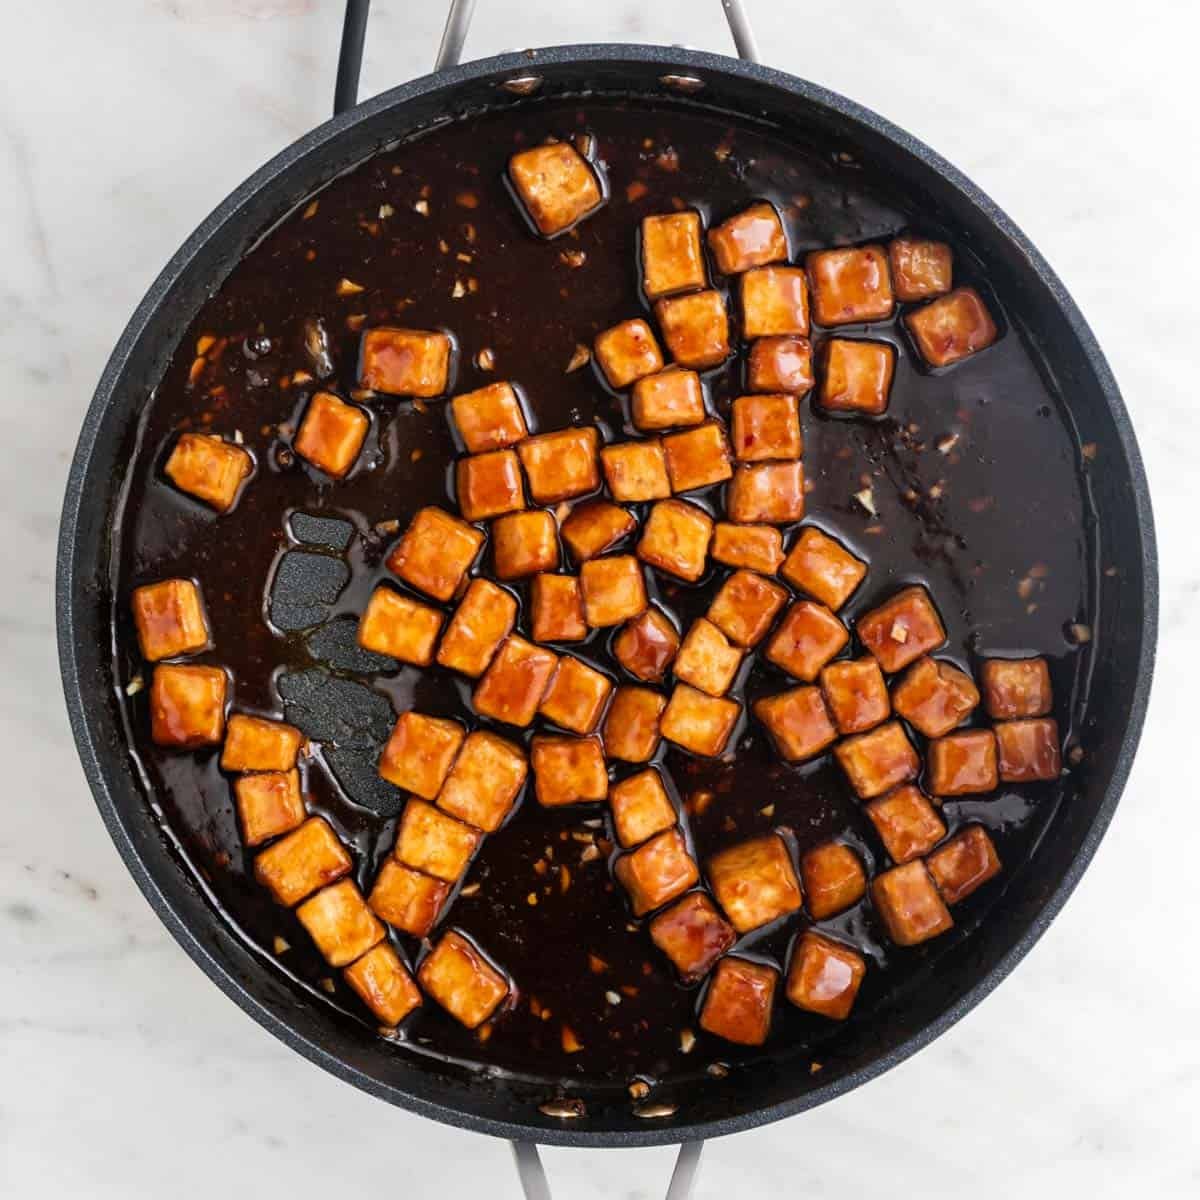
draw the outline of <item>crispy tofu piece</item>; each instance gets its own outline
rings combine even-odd
[[[376,1018],[386,1027],[394,1028],[422,1003],[420,992],[414,980],[393,948],[387,942],[381,942],[356,961],[344,969],[343,974],[346,981]]]
[[[808,292],[805,271],[801,268],[786,266],[764,266],[747,271],[739,278],[743,336],[748,339],[786,335],[807,335],[809,330]]]
[[[746,395],[735,398],[732,407],[732,435],[734,455],[739,461],[757,461],[800,458],[803,446],[799,416],[799,405],[795,395],[779,393]]]
[[[720,957],[732,947],[737,935],[704,892],[696,891],[689,894],[651,920],[649,927],[650,935],[654,943],[670,960],[685,983],[695,982],[703,977]]]
[[[892,940],[901,946],[912,946],[930,939],[952,928],[953,920],[924,864],[918,860],[895,867],[876,876],[871,885],[872,900]]]
[[[532,635],[536,642],[572,642],[584,640],[589,632],[585,621],[581,588],[578,578],[569,575],[540,574],[534,577],[531,587]]]
[[[540,714],[559,726],[579,734],[589,734],[594,730],[613,688],[611,681],[603,674],[574,657],[563,656],[540,706]]]
[[[827,842],[811,848],[800,857],[800,874],[809,911],[814,920],[820,921],[839,913],[855,904],[866,894],[867,876],[860,858],[850,847],[838,842]]]
[[[772,336],[756,339],[752,345],[748,359],[747,378],[748,391],[757,392],[783,392],[802,395],[810,390],[814,383],[812,346],[807,338],[795,336]]]
[[[973,288],[960,288],[904,316],[904,320],[924,360],[932,367],[946,366],[966,358],[988,347],[996,341],[998,334],[997,328],[982,298]]]
[[[1022,782],[1057,779],[1061,772],[1061,760],[1057,722],[1049,718],[1036,718],[997,723],[994,730],[998,746],[998,766],[1000,778],[1006,782]]]
[[[723,696],[730,687],[743,659],[744,651],[731,642],[717,626],[705,618],[699,618],[692,625],[682,643],[674,664],[674,673],[676,678],[713,696]]]
[[[727,579],[715,597],[707,613],[708,619],[736,644],[748,648],[755,646],[766,634],[771,624],[786,602],[789,594],[781,586],[751,571],[738,570]]]
[[[429,716],[413,711],[406,711],[400,715],[380,758],[379,774],[399,788],[430,800],[436,797],[461,747],[465,734],[463,727],[457,721]]]
[[[801,686],[779,694],[763,697],[754,702],[752,710],[766,728],[778,752],[789,761],[799,761],[816,756],[829,747],[837,738],[837,731],[829,715],[819,688],[814,686]]]
[[[556,141],[514,153],[508,162],[508,176],[527,215],[542,236],[549,238],[560,234],[600,207],[604,199],[598,179],[592,167],[570,142]]]
[[[1041,657],[1023,659],[987,659],[980,665],[985,707],[989,716],[997,720],[1045,716],[1050,712],[1052,704],[1052,687],[1047,661]]]
[[[775,574],[784,559],[781,531],[769,525],[740,525],[729,522],[717,522],[715,526],[710,551],[714,560],[724,565],[769,575]]]
[[[823,695],[840,733],[851,734],[863,732],[876,726],[888,718],[891,708],[886,684],[877,662],[869,656],[854,660],[846,660],[830,663],[821,670],[820,681]]]
[[[451,338],[444,332],[391,327],[376,327],[365,331],[362,337],[359,364],[359,381],[362,388],[393,395],[427,399],[443,395],[449,389],[452,348]]]
[[[741,706],[734,701],[724,698],[712,697],[681,682],[675,688],[663,714],[660,726],[662,735],[683,748],[701,756],[714,757],[722,753],[741,713]]]
[[[359,958],[385,937],[385,929],[368,907],[355,883],[347,878],[319,891],[296,908],[296,915],[328,963],[335,967],[343,967]]]
[[[500,645],[513,629],[517,614],[517,602],[510,593],[488,580],[478,578],[471,581],[459,605],[448,624],[436,657],[440,665],[475,678],[483,673]]]
[[[621,555],[589,560],[581,565],[580,577],[586,622],[593,627],[605,627],[619,624],[645,611],[648,601],[642,570],[637,558],[630,555]]]
[[[726,502],[728,516],[733,522],[748,524],[789,524],[802,518],[805,510],[805,492],[803,466],[799,460],[739,465],[729,486]]]
[[[873,321],[890,317],[895,306],[887,255],[882,247],[873,245],[813,252],[807,256],[806,265],[812,290],[812,305],[815,318],[821,325],[828,326]]]
[[[765,655],[768,660],[788,673],[806,682],[814,682],[823,667],[849,643],[849,631],[827,607],[803,599],[792,604],[766,646]]]
[[[508,981],[471,941],[456,931],[447,932],[421,964],[417,974],[421,986],[431,997],[468,1029],[475,1029],[492,1015],[509,993]]]
[[[381,868],[368,899],[371,908],[384,922],[415,937],[425,938],[439,918],[451,889],[450,884],[407,866],[390,857]]]
[[[912,302],[940,295],[950,291],[952,284],[952,250],[946,243],[932,240],[907,237],[893,239],[888,248],[892,280],[897,299],[904,302]]]
[[[925,588],[915,585],[904,589],[879,606],[858,618],[855,629],[862,644],[879,662],[883,670],[890,674],[901,670],[944,643],[946,639],[945,630],[935,607]]]
[[[221,743],[224,733],[228,676],[221,667],[170,664],[164,663],[155,667],[150,690],[150,704],[152,739],[157,745],[185,749],[193,749]]]
[[[364,649],[393,657],[403,662],[423,666],[432,665],[436,643],[444,621],[444,615],[434,608],[414,600],[386,585],[375,588],[359,624],[357,634],[358,644]]]
[[[462,876],[482,840],[483,834],[471,825],[450,816],[422,800],[413,798],[406,804],[397,833],[393,854],[396,860],[405,865],[448,883],[454,883]]]
[[[557,655],[514,634],[505,640],[474,692],[473,703],[479,714],[519,727],[525,727],[532,723],[558,663]]]
[[[676,826],[659,834],[618,858],[614,867],[615,877],[629,894],[635,916],[640,916],[661,907],[688,890],[699,881],[699,871],[680,830]]]
[[[1000,872],[1001,864],[990,837],[982,826],[970,825],[929,856],[926,866],[946,904],[953,905],[968,896]]]
[[[717,422],[708,422],[695,428],[667,436],[662,441],[671,487],[676,493],[702,488],[728,479],[732,473],[729,451],[723,428]]]
[[[769,1034],[776,987],[778,980],[778,971],[769,965],[727,955],[718,962],[703,1001],[699,1021],[703,1030],[737,1044],[755,1046],[764,1044]]]
[[[528,770],[526,757],[520,746],[487,731],[475,731],[469,734],[437,798],[437,807],[485,832],[495,832],[507,817],[525,781]]]
[[[770,833],[722,850],[712,857],[707,864],[707,874],[716,900],[738,933],[747,933],[798,910],[802,904],[802,891],[788,850],[779,834]]]
[[[843,606],[866,576],[867,564],[855,556],[839,542],[815,527],[809,526],[804,528],[782,565],[782,574],[786,580],[835,611]]]
[[[894,719],[870,731],[847,738],[835,747],[834,753],[859,798],[870,799],[889,791],[894,787],[915,779],[920,769],[920,761],[901,724]]]
[[[825,411],[881,415],[887,410],[895,360],[895,350],[889,343],[841,338],[830,338],[825,345],[823,373],[817,401]]]
[[[667,703],[666,698],[650,688],[623,686],[616,689],[605,723],[603,733],[605,752],[612,758],[635,763],[648,761],[656,751],[661,737],[661,719]]]
[[[291,908],[319,888],[329,885],[349,873],[353,865],[350,855],[324,818],[312,817],[256,856],[254,867],[255,878],[262,885],[268,888],[277,903]]]
[[[866,970],[865,959],[855,950],[812,930],[807,930],[798,940],[793,951],[786,982],[786,996],[791,1003],[804,1010],[835,1020],[844,1020],[849,1016]]]
[[[680,642],[679,635],[671,621],[658,609],[652,606],[639,616],[627,622],[613,640],[612,650],[619,663],[632,675],[646,682],[660,682],[677,654]]]
[[[673,293],[704,288],[707,282],[701,239],[701,217],[693,209],[679,212],[643,217],[641,224],[641,254],[642,286],[646,296],[651,301]]]
[[[296,828],[302,824],[307,815],[300,789],[299,772],[294,769],[244,775],[234,781],[235,798],[245,846],[253,847]]]
[[[339,479],[348,474],[358,457],[370,427],[370,418],[363,409],[343,401],[334,394],[322,391],[315,394],[308,404],[293,445],[296,453],[329,476]]]
[[[531,495],[537,504],[554,504],[597,490],[601,484],[597,460],[598,434],[594,426],[568,428],[531,437],[518,445],[518,452],[527,476]]]
[[[183,432],[179,437],[164,467],[164,473],[177,488],[222,513],[229,511],[235,503],[243,485],[253,472],[253,460],[249,452],[214,435]]]
[[[636,519],[628,510],[604,500],[594,500],[575,507],[563,523],[561,529],[563,539],[578,563],[598,556],[618,543],[636,528]]]
[[[676,812],[657,769],[648,768],[613,785],[609,792],[609,800],[618,841],[624,849],[634,847],[676,824]]]
[[[671,428],[693,426],[703,423],[707,418],[700,376],[694,371],[673,366],[657,374],[641,378],[633,385],[631,411],[633,423],[639,430],[653,432]]]
[[[415,514],[408,528],[386,559],[387,568],[414,587],[439,601],[448,601],[455,595],[483,545],[485,538],[482,532],[438,508],[426,507]]]
[[[655,503],[644,524],[642,537],[637,546],[638,557],[652,566],[690,582],[698,580],[704,573],[714,523],[709,515],[697,506],[676,498]]]
[[[614,499],[623,502],[644,502],[669,497],[672,491],[663,444],[657,439],[648,439],[641,441],[632,441],[602,448],[600,454],[607,485]]]
[[[198,652],[208,647],[211,639],[207,617],[199,589],[191,579],[176,578],[142,586],[132,592],[131,603],[141,654],[149,662]]]
[[[556,568],[559,564],[558,527],[553,515],[545,510],[531,510],[507,514],[497,519],[492,526],[493,561],[497,578],[504,581],[522,578]]]
[[[661,299],[655,303],[654,310],[666,345],[675,362],[684,367],[703,369],[717,366],[729,358],[730,350],[728,317],[723,296],[714,289]]]
[[[615,390],[623,390],[639,379],[663,370],[664,362],[661,351],[650,327],[645,320],[639,318],[625,321],[598,334],[594,341],[594,356],[610,386]]]
[[[892,688],[892,703],[896,712],[927,738],[937,738],[945,735],[963,722],[979,704],[980,695],[971,677],[951,664],[924,656],[913,664]]]
[[[458,503],[463,516],[469,521],[479,521],[525,509],[525,496],[518,456],[514,451],[506,449],[478,455],[469,455],[459,460],[456,466],[456,491]]]
[[[229,717],[220,763],[223,770],[234,772],[287,771],[295,767],[303,737],[301,731],[293,725],[277,720],[236,713]]]
[[[864,808],[893,862],[900,865],[924,856],[945,836],[946,827],[935,808],[917,787],[911,784],[905,784],[877,799],[870,801]]]
[[[759,202],[727,219],[709,231],[708,240],[717,268],[722,274],[732,275],[775,262],[785,261],[788,256],[787,240],[779,214],[769,202]]]
[[[518,395],[510,382],[496,382],[479,389],[457,395],[450,400],[450,411],[456,428],[468,453],[476,455],[511,447],[529,435],[526,420]]]
[[[551,808],[604,800],[608,793],[608,776],[601,740],[595,737],[573,737],[537,735],[531,742],[530,759],[534,777],[535,794],[540,806]]]
[[[932,740],[928,747],[928,778],[930,791],[937,796],[948,796],[991,792],[999,783],[996,737],[991,730],[979,729],[963,731]]]

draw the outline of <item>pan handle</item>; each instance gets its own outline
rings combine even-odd
[[[536,1143],[515,1141],[511,1145],[525,1200],[552,1200],[547,1178]],[[666,1195],[666,1200],[692,1200],[700,1157],[704,1145],[703,1141],[691,1141],[680,1146]]]

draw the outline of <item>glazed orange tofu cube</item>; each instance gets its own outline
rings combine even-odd
[[[604,800],[608,793],[608,778],[602,743],[595,737],[539,736],[534,737],[531,744],[530,759],[534,777],[535,794],[540,805],[549,808]]]
[[[562,526],[562,537],[577,562],[581,562],[598,556],[618,543],[636,528],[636,520],[628,510],[604,500],[595,500],[579,505],[567,517]]]
[[[895,306],[887,255],[881,246],[874,245],[814,252],[807,255],[806,264],[812,291],[812,306],[816,321],[825,326],[866,322],[890,317]]]
[[[821,670],[820,679],[823,695],[840,733],[851,734],[863,732],[876,726],[888,718],[891,708],[886,684],[877,662],[871,656],[855,660],[845,660],[831,663]]]
[[[623,847],[629,848],[640,844],[656,834],[676,825],[676,813],[658,771],[651,767],[617,783],[610,788],[609,797],[617,839]]]
[[[737,1044],[755,1046],[763,1044],[769,1034],[778,974],[776,969],[768,965],[728,955],[718,962],[703,1001],[699,1022],[705,1031]]]
[[[648,603],[642,570],[637,558],[629,555],[622,555],[589,560],[581,565],[580,578],[586,622],[591,626],[598,628],[620,624],[644,611]]]
[[[612,647],[614,656],[629,673],[646,682],[660,682],[677,654],[680,642],[679,635],[671,621],[657,608],[649,607],[644,613],[626,623],[613,640]]]
[[[484,533],[440,509],[430,507],[417,511],[404,535],[385,559],[387,568],[414,587],[440,601],[448,601],[455,595],[484,543]]]
[[[804,269],[787,266],[764,266],[747,271],[740,278],[740,291],[743,336],[748,339],[785,335],[807,335],[809,331],[808,292]]]
[[[963,722],[978,705],[980,696],[971,677],[951,664],[924,656],[911,666],[892,689],[892,702],[896,712],[927,738],[937,738],[946,734]]]
[[[666,904],[699,882],[699,872],[679,828],[671,828],[659,834],[618,858],[614,868],[616,879],[628,891],[635,916],[641,916]]]
[[[740,396],[735,399],[732,406],[732,435],[734,455],[741,461],[756,461],[799,458],[803,449],[798,402],[795,395],[779,393]]]
[[[642,284],[646,297],[651,300],[673,293],[703,288],[707,283],[701,239],[701,220],[697,211],[686,211],[647,216],[641,221],[641,254]]]
[[[788,599],[788,593],[781,586],[750,571],[738,570],[727,579],[718,592],[708,610],[707,618],[733,642],[742,647],[753,647],[765,636],[771,624]]]
[[[468,453],[477,455],[513,446],[528,435],[527,423],[516,391],[510,382],[496,382],[471,392],[458,394],[450,402],[450,410],[455,427]]]
[[[613,687],[608,677],[574,657],[563,656],[540,706],[540,714],[561,727],[580,734],[590,734],[595,728]]]
[[[1024,659],[988,659],[983,662],[981,668],[985,707],[989,716],[997,720],[1043,716],[1049,713],[1052,705],[1052,689],[1048,665],[1043,657]]]
[[[160,664],[154,669],[149,698],[153,741],[160,746],[190,749],[219,744],[224,734],[228,677],[224,669],[217,667],[168,664]]]
[[[788,849],[779,834],[771,833],[720,851],[708,861],[707,874],[716,900],[738,933],[744,934],[776,920],[799,909],[802,903],[801,889]]]
[[[935,796],[944,796],[983,793],[994,790],[999,782],[996,738],[991,730],[965,730],[932,740],[928,748],[929,788]]]
[[[633,423],[639,430],[652,432],[671,428],[698,425],[705,421],[707,416],[700,376],[694,371],[673,366],[659,373],[639,379],[633,386],[631,412]]]
[[[531,587],[531,629],[534,640],[538,642],[571,642],[583,640],[587,636],[588,628],[585,622],[581,587],[577,577],[554,574],[540,574],[534,577]]]
[[[452,355],[452,342],[444,332],[391,327],[376,327],[365,331],[362,338],[359,365],[359,383],[364,388],[388,394],[426,399],[440,396],[448,390]]]
[[[234,783],[235,798],[245,845],[253,847],[298,827],[305,820],[306,812],[301,792],[298,770],[290,770],[250,774],[239,777]]]
[[[890,721],[870,731],[847,738],[835,748],[835,755],[860,799],[870,799],[916,777],[920,768],[920,761],[900,722]]]
[[[760,698],[753,705],[754,713],[766,728],[778,752],[789,761],[799,761],[813,757],[828,748],[837,739],[837,731],[829,715],[819,688],[814,686],[801,686],[779,694]]]
[[[486,832],[494,832],[506,819],[526,779],[528,768],[526,757],[520,746],[486,731],[476,731],[469,734],[437,798],[438,807],[455,817]]]
[[[849,632],[839,619],[826,607],[809,601],[802,600],[796,602],[789,608],[766,647],[765,655],[768,660],[788,673],[807,682],[816,680],[822,667],[837,655],[849,643]]]
[[[902,946],[912,946],[930,939],[952,928],[953,920],[925,865],[919,861],[912,861],[883,872],[875,877],[871,886],[872,901],[892,940]]]
[[[437,795],[459,751],[465,735],[463,727],[456,721],[429,716],[413,711],[406,711],[400,715],[380,758],[379,772],[382,777],[402,789],[431,800]]]
[[[436,643],[444,620],[443,614],[436,609],[405,596],[393,588],[383,585],[376,588],[359,623],[357,635],[358,644],[367,650],[393,657],[403,662],[423,666],[432,665]]]
[[[469,1029],[475,1029],[494,1013],[509,992],[509,984],[505,978],[471,941],[456,931],[447,932],[421,964],[417,974],[421,986],[432,998]]]
[[[589,426],[563,429],[531,437],[518,445],[518,452],[527,476],[531,495],[537,504],[552,504],[594,491],[600,486],[597,452],[599,440],[597,430]]]
[[[989,834],[980,825],[970,825],[929,856],[926,866],[945,902],[952,905],[962,900],[1000,872],[1001,864]]]
[[[512,630],[516,620],[517,602],[510,593],[488,580],[479,578],[472,580],[448,625],[437,653],[437,663],[472,677],[477,677],[483,673],[500,645]]]
[[[510,635],[501,646],[474,692],[473,703],[479,714],[519,727],[524,727],[532,723],[558,663],[557,655],[516,635]]]
[[[849,1016],[866,970],[865,959],[854,949],[809,929],[796,941],[788,971],[785,994],[791,1003],[804,1010],[836,1020],[844,1020]]]
[[[994,727],[998,748],[998,766],[1000,778],[1006,782],[1022,782],[1057,779],[1061,772],[1061,760],[1057,722],[1049,718],[1041,718],[1001,722]]]
[[[291,908],[319,888],[329,885],[349,873],[353,865],[350,855],[327,822],[321,817],[311,817],[297,828],[257,855],[254,866],[255,880],[269,889],[277,903]]]
[[[715,525],[710,551],[714,560],[724,565],[768,575],[774,575],[784,560],[781,531],[769,525],[740,525],[727,522],[719,522]]]
[[[722,753],[741,713],[741,706],[732,700],[710,696],[681,682],[675,688],[663,713],[660,726],[662,736],[699,756],[713,757]]]
[[[179,437],[164,467],[164,473],[177,488],[222,513],[232,508],[244,483],[253,472],[253,460],[249,452],[214,435],[183,432]]]
[[[328,392],[317,392],[309,402],[293,445],[296,453],[329,476],[340,479],[350,471],[358,457],[370,426],[370,419],[365,411]]]
[[[927,592],[923,587],[915,585],[904,589],[881,605],[858,618],[855,629],[862,644],[878,660],[884,672],[893,673],[901,670],[944,643],[946,636],[941,620]]]
[[[724,362],[730,353],[728,314],[722,294],[713,289],[661,299],[655,303],[654,310],[666,345],[674,361],[681,366],[697,369],[714,367]]]
[[[709,515],[697,506],[680,500],[670,499],[657,502],[651,509],[643,527],[643,534],[637,546],[637,554],[640,559],[654,567],[691,582],[698,580],[704,573],[714,523]]]
[[[450,816],[422,800],[413,798],[406,804],[398,830],[393,855],[400,863],[451,884],[461,877],[482,840],[482,833],[470,825]]]
[[[862,862],[851,848],[839,842],[828,842],[811,848],[802,855],[800,862],[800,872],[808,909],[814,920],[823,920],[845,910],[858,902],[866,892],[867,878]]]
[[[946,827],[935,808],[915,785],[906,784],[865,805],[865,810],[893,862],[899,865],[924,856],[945,836]]]
[[[736,274],[771,263],[786,260],[788,255],[787,239],[778,213],[772,205],[761,201],[730,217],[709,231],[708,240],[718,271],[727,275]]]
[[[998,335],[996,326],[983,300],[973,288],[960,288],[904,316],[904,320],[924,360],[932,367],[945,366],[969,357],[994,343]]]
[[[867,565],[836,540],[815,527],[809,526],[804,528],[783,563],[782,572],[785,579],[835,611],[842,607],[867,575]]]
[[[749,390],[755,392],[784,392],[802,395],[812,388],[814,381],[812,347],[807,338],[795,336],[773,336],[758,339],[752,344],[748,360],[747,385]]]
[[[887,410],[895,360],[895,350],[889,343],[831,337],[825,345],[824,368],[818,398],[819,406],[827,411],[880,415]]]
[[[729,451],[723,428],[715,422],[708,422],[695,428],[667,436],[662,441],[671,487],[676,493],[705,487],[728,479],[732,473]]]
[[[569,142],[557,141],[517,152],[508,162],[508,176],[530,220],[543,236],[552,237],[564,231],[595,210],[603,203],[603,195],[596,175],[590,164]]]
[[[210,642],[209,625],[199,589],[191,579],[170,579],[136,588],[132,593],[131,604],[141,653],[149,662],[197,652],[206,648]]]
[[[605,722],[603,733],[605,750],[609,757],[635,763],[648,761],[656,751],[661,737],[661,718],[667,703],[666,698],[651,688],[624,686],[617,688]]]
[[[703,892],[696,891],[689,894],[651,920],[649,930],[653,942],[670,960],[685,983],[700,980],[718,959],[731,947],[736,939],[735,932]]]
[[[295,766],[303,737],[299,729],[285,722],[237,713],[229,717],[220,764],[223,770],[238,772],[263,771],[287,771]]]
[[[375,946],[362,957],[344,969],[343,974],[346,981],[376,1018],[386,1027],[394,1028],[422,1003],[419,989],[394,949],[385,941]]]
[[[598,334],[594,342],[594,356],[610,386],[616,390],[623,390],[638,379],[660,372],[664,365],[662,354],[652,330],[645,320],[639,318],[625,321]]]
[[[744,651],[730,641],[716,625],[704,618],[699,618],[692,625],[682,643],[674,664],[674,673],[676,678],[713,696],[720,696],[728,691],[741,664]]]
[[[404,865],[393,858],[389,858],[380,870],[368,900],[370,907],[381,919],[397,929],[419,938],[426,937],[437,921],[451,889],[450,884]]]
[[[616,500],[624,502],[643,502],[669,497],[672,490],[667,468],[667,461],[662,443],[657,438],[631,442],[604,447],[600,453],[606,481],[610,492]]]
[[[502,580],[512,580],[522,578],[559,566],[558,527],[552,514],[545,510],[531,510],[507,514],[497,519],[492,526],[492,545],[494,566],[497,577]]]
[[[897,299],[904,302],[913,302],[950,292],[952,284],[952,251],[946,243],[924,239],[901,237],[893,240],[888,247],[892,281]]]
[[[514,451],[506,449],[461,458],[456,465],[456,495],[461,512],[468,521],[478,521],[521,510],[525,507],[525,496],[518,456]]]
[[[347,878],[319,891],[296,908],[296,915],[330,966],[343,967],[357,959],[385,937],[385,929],[368,907],[355,883]]]
[[[805,509],[805,489],[802,463],[798,460],[791,461],[738,465],[727,493],[726,506],[729,518],[736,523],[788,524],[803,517]]]

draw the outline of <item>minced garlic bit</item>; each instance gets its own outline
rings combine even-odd
[[[345,296],[358,294],[366,290],[362,286],[344,277],[338,281],[336,288],[336,293],[340,296]]]
[[[331,977],[322,977],[319,982],[322,989],[329,994],[333,994],[336,990],[336,983]]]
[[[565,373],[572,373],[586,365],[590,361],[591,355],[590,349],[582,343],[577,343],[574,352],[565,369]]]
[[[909,634],[907,626],[902,620],[898,619],[893,622],[889,634],[890,638],[894,641],[903,644],[907,642]]]
[[[413,208],[419,215],[425,216],[429,215],[430,208],[427,199],[421,198],[414,203]]]
[[[283,937],[276,935],[273,940],[273,950],[276,955],[281,955],[291,949],[290,944]]]
[[[696,1037],[693,1031],[689,1028],[684,1028],[680,1033],[680,1049],[685,1054],[690,1053],[696,1044]]]
[[[379,207],[378,216],[381,219],[385,219],[394,215],[395,209],[391,204],[385,203]]]
[[[564,1052],[569,1054],[578,1052],[584,1048],[582,1043],[572,1029],[564,1023],[561,1028],[561,1045]]]
[[[580,863],[588,863],[596,860],[602,857],[600,849],[593,843],[585,847],[580,858]]]
[[[619,993],[610,990],[605,993],[606,1002],[610,1005],[615,1006],[620,1004],[622,999]]]
[[[475,355],[475,364],[480,370],[489,371],[493,370],[495,365],[495,356],[491,348],[485,347]]]
[[[854,497],[868,514],[872,516],[878,516],[872,488],[868,486],[855,493]]]
[[[1083,645],[1089,643],[1092,639],[1092,631],[1090,626],[1082,623],[1070,623],[1067,628],[1067,633],[1068,639],[1077,645]]]
[[[319,201],[314,199],[305,208],[302,215],[302,219],[307,220],[316,215],[319,207]]]
[[[644,1080],[634,1080],[628,1086],[628,1091],[631,1098],[635,1100],[641,1100],[646,1098],[650,1093],[650,1086]]]
[[[126,695],[131,696],[136,695],[144,689],[145,683],[143,676],[139,673],[132,677],[124,689]]]
[[[948,455],[958,443],[960,435],[956,433],[944,435],[937,440],[935,444],[937,451],[944,455]]]
[[[478,893],[480,889],[480,885],[478,882],[474,882],[463,887],[460,892],[460,896],[469,897]]]
[[[467,289],[461,280],[456,280],[451,293],[452,298],[458,299],[463,297],[467,293]]]

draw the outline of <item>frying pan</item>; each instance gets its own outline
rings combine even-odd
[[[57,619],[62,678],[78,751],[102,817],[129,870],[174,937],[222,990],[279,1039],[340,1078],[404,1108],[465,1128],[514,1139],[529,1194],[546,1195],[532,1142],[598,1147],[683,1143],[693,1149],[678,1171],[672,1194],[682,1195],[702,1139],[748,1129],[821,1104],[896,1065],[946,1030],[997,985],[1041,936],[1085,871],[1115,810],[1140,734],[1148,698],[1156,638],[1157,580],[1153,523],[1147,485],[1128,415],[1104,357],[1069,294],[1037,251],[996,205],[952,166],[906,133],[845,98],[753,61],[753,39],[736,0],[724,3],[742,60],[671,47],[603,44],[554,47],[456,65],[472,5],[453,3],[436,72],[353,107],[367,4],[348,5],[335,116],[268,162],[217,207],[173,257],[139,305],[105,368],[81,431],[66,491],[58,550]],[[892,1000],[868,1027],[848,1026],[829,1047],[819,1076],[779,1060],[691,1089],[672,1114],[644,1120],[632,1112],[623,1088],[582,1090],[587,1112],[569,1121],[541,1111],[548,1088],[459,1072],[421,1059],[383,1052],[363,1026],[335,1021],[321,1000],[298,991],[221,917],[151,811],[128,754],[111,654],[110,532],[138,416],[192,316],[263,232],[308,195],[389,143],[467,111],[517,109],[547,97],[582,93],[673,97],[685,92],[705,106],[810,133],[874,163],[970,247],[1034,344],[1082,443],[1095,443],[1103,467],[1088,476],[1105,573],[1095,580],[1093,694],[1106,700],[1088,713],[1078,795],[1058,811],[1039,844],[1008,884],[1004,905],[941,960],[937,973]]]

